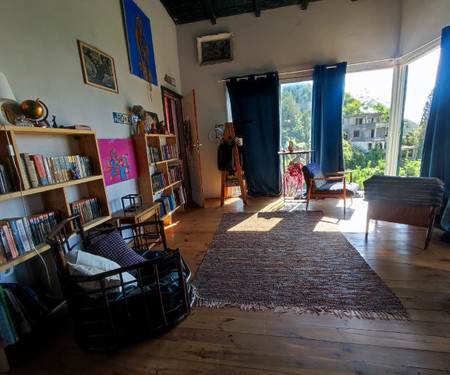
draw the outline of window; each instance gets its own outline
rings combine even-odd
[[[296,149],[301,150],[309,150],[311,147],[311,122],[312,100],[312,89],[313,85],[312,81],[300,82],[281,84],[281,148],[286,149],[290,140],[292,140]]]
[[[359,130],[355,130],[353,133],[353,137],[356,138],[360,136],[360,131]]]
[[[406,86],[406,92],[404,116],[402,124],[401,153],[400,164],[398,168],[398,175],[403,176],[419,176],[420,171],[421,157],[426,127],[428,120],[435,81],[440,53],[440,49],[437,49],[415,60],[408,65],[408,72]]]
[[[375,132],[374,128],[373,130],[372,128],[370,137],[373,138],[374,138]]]

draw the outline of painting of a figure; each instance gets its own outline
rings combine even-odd
[[[132,139],[98,139],[98,142],[105,181],[106,186],[128,180],[133,179],[138,177],[137,168],[135,157],[133,141]]]
[[[153,45],[152,39],[150,19],[145,14],[132,0],[123,0],[123,10],[125,21],[128,45],[128,49],[131,69],[131,73],[155,85],[158,85],[157,79]]]

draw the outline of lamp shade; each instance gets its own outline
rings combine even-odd
[[[13,93],[6,77],[4,73],[0,72],[0,100],[9,100],[16,101],[16,99]]]

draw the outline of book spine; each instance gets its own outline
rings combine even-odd
[[[29,178],[25,162],[24,158],[21,155],[20,157],[20,162],[22,166],[22,168],[24,172],[24,182],[23,180],[24,188],[26,189],[30,189],[30,187],[31,187]]]
[[[45,170],[48,180],[49,184],[51,184],[55,183],[53,176],[51,172],[51,165],[49,160],[48,160],[49,158],[44,157],[43,160]]]
[[[21,156],[23,157],[25,164],[26,169],[30,183],[31,188],[35,188],[39,186],[39,184],[36,170],[34,164],[32,162],[28,153],[22,153]]]
[[[16,246],[20,255],[24,254],[24,249],[19,232],[18,228],[14,220],[10,220],[9,223],[14,240]]]
[[[48,185],[48,180],[45,169],[43,161],[43,156],[41,155],[30,155],[31,160],[34,164],[38,177],[39,177],[39,181],[42,186]]]
[[[14,338],[14,343],[18,341],[19,338],[18,337],[17,332],[15,327],[14,322],[9,309],[8,306],[6,299],[4,290],[2,286],[0,284],[0,298],[2,302],[5,309],[6,315],[8,319],[12,334]]]
[[[16,219],[18,220],[11,220],[14,221],[18,229],[19,234],[22,245],[25,253],[31,250],[31,249],[23,223],[20,219]]]
[[[2,300],[0,298],[0,340],[3,346],[6,346],[15,344],[17,340],[15,338],[8,318],[8,314],[7,311],[8,307],[4,304]]]
[[[32,235],[30,226],[28,221],[26,218],[22,218],[21,221],[25,230],[27,242],[29,244],[30,250],[35,250],[35,247],[32,239]]]

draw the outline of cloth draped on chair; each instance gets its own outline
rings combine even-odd
[[[233,77],[226,81],[230,99],[233,121],[235,125],[236,135],[243,138],[245,172],[248,194],[252,196],[277,196],[281,194],[281,175],[278,154],[280,139],[280,117],[279,80],[277,72],[272,72],[261,75],[251,75],[247,77]]]
[[[345,77],[347,62],[341,62],[335,66],[319,65],[315,66],[313,76],[312,122],[312,148],[315,152],[312,156],[313,162],[319,164],[322,171],[326,173],[345,170],[344,165],[342,138],[342,111],[344,92]]]

